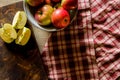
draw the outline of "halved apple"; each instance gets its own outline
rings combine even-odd
[[[15,29],[13,28],[11,24],[7,23],[5,23],[1,29],[0,27],[0,36],[3,40],[4,41],[7,43],[10,43],[14,41],[14,39],[18,38],[17,37],[17,33]]]
[[[25,27],[24,26],[22,30],[21,28],[18,32],[18,35],[16,40],[15,41],[16,44],[22,45],[22,46],[26,44],[30,38],[31,34],[31,30],[29,28]]]
[[[27,19],[26,13],[23,11],[20,11],[16,12],[16,13],[13,19],[12,26],[16,29],[21,29],[26,25]]]

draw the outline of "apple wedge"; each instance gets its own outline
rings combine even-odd
[[[17,37],[17,34],[15,29],[13,28],[11,24],[7,23],[5,23],[1,29],[0,27],[0,36],[3,40],[4,41],[7,43],[10,43],[14,41],[14,39],[18,38]]]
[[[26,13],[23,11],[20,11],[16,12],[16,13],[13,19],[12,26],[16,29],[21,29],[26,25],[27,19]]]
[[[25,27],[24,26],[22,30],[21,28],[18,32],[18,35],[16,40],[15,41],[16,44],[22,45],[22,46],[26,44],[30,38],[31,34],[31,30],[29,28]]]

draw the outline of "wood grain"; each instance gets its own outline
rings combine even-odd
[[[13,42],[14,43],[8,44],[3,42],[1,38],[0,40],[0,80],[47,80],[46,72],[45,71],[44,66],[40,57],[40,52],[37,45],[34,35],[33,33],[29,41],[25,46],[21,46],[17,45]],[[13,17],[18,10],[23,10],[23,3],[22,1],[20,2],[6,6],[2,7],[0,7],[0,24],[9,23],[11,24],[13,19]],[[33,31],[31,26],[27,22],[26,27],[28,27]],[[3,26],[1,25],[0,25],[1,28]]]

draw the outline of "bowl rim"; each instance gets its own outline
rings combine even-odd
[[[34,17],[30,12],[29,7],[28,9],[29,5],[25,2],[27,1],[23,0],[23,8],[27,16],[28,20],[28,22],[29,20],[31,24],[36,27],[42,30],[50,32],[59,31],[65,29],[67,27],[61,28],[53,28],[49,29],[45,28],[40,25],[39,24],[35,19]],[[77,8],[75,14],[70,23],[68,26],[70,26],[70,25],[75,19],[78,12],[78,10]]]

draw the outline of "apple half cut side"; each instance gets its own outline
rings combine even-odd
[[[20,11],[16,12],[16,13],[13,19],[12,26],[16,29],[21,29],[26,25],[27,19],[26,13],[23,11]]]
[[[6,24],[5,23],[1,29],[0,27],[0,36],[3,40],[4,42],[9,43],[13,42],[17,37],[17,33],[15,29],[13,28],[11,24],[7,23]]]
[[[15,43],[23,46],[23,45],[27,44],[28,40],[29,41],[31,34],[31,30],[29,28],[25,27],[24,28],[19,30],[18,33],[17,40],[16,38]]]

